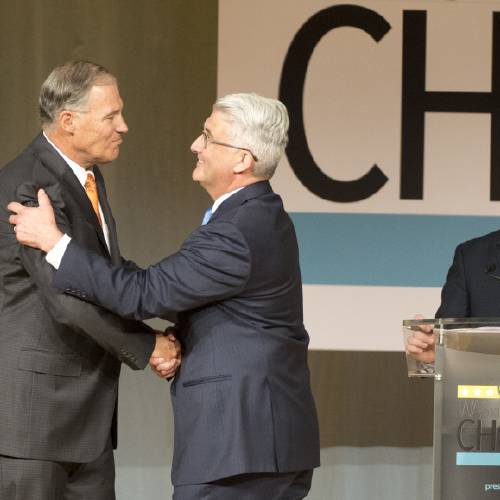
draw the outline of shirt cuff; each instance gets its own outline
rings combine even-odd
[[[59,269],[62,259],[70,242],[71,242],[71,238],[66,234],[64,234],[52,249],[47,253],[46,257],[46,261],[56,269]]]

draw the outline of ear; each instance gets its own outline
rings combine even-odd
[[[238,174],[251,173],[254,163],[253,157],[249,153],[245,151],[241,151],[242,155],[239,162],[233,167],[233,173]]]
[[[60,128],[69,133],[73,133],[75,128],[75,123],[76,115],[72,111],[64,110],[59,113],[58,121]]]

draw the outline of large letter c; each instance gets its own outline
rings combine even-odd
[[[373,165],[367,173],[356,180],[348,181],[340,181],[331,178],[320,169],[314,160],[308,147],[303,118],[303,93],[308,64],[314,50],[321,38],[332,29],[345,26],[358,28],[366,32],[377,42],[390,30],[391,26],[384,18],[375,12],[363,7],[351,5],[336,5],[320,11],[307,20],[295,36],[289,48],[284,62],[279,89],[279,98],[287,106],[290,116],[289,144],[286,151],[291,166],[295,174],[306,188],[321,198],[337,202],[351,202],[366,199],[381,189],[388,179],[377,165]]]

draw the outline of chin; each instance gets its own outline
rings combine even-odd
[[[201,172],[198,169],[198,167],[194,169],[192,173],[192,180],[196,182],[200,182],[203,180],[203,176]]]
[[[117,148],[117,150],[112,153],[111,153],[104,158],[101,162],[102,163],[109,163],[117,159],[119,155],[119,151]]]

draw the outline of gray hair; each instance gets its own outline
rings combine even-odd
[[[93,85],[111,80],[116,81],[115,77],[104,67],[94,63],[86,61],[71,61],[55,68],[50,74],[44,82],[41,87],[39,98],[39,111],[42,127],[47,128],[54,123],[61,110],[68,109],[77,110],[84,106],[89,92]]]
[[[275,99],[263,97],[253,93],[240,93],[227,95],[218,99],[212,108],[224,113],[228,118],[232,126],[230,133],[233,145],[249,149],[258,160],[255,164],[253,172],[256,177],[268,179],[273,175],[288,143],[288,135],[289,119],[286,107],[279,101]]]

